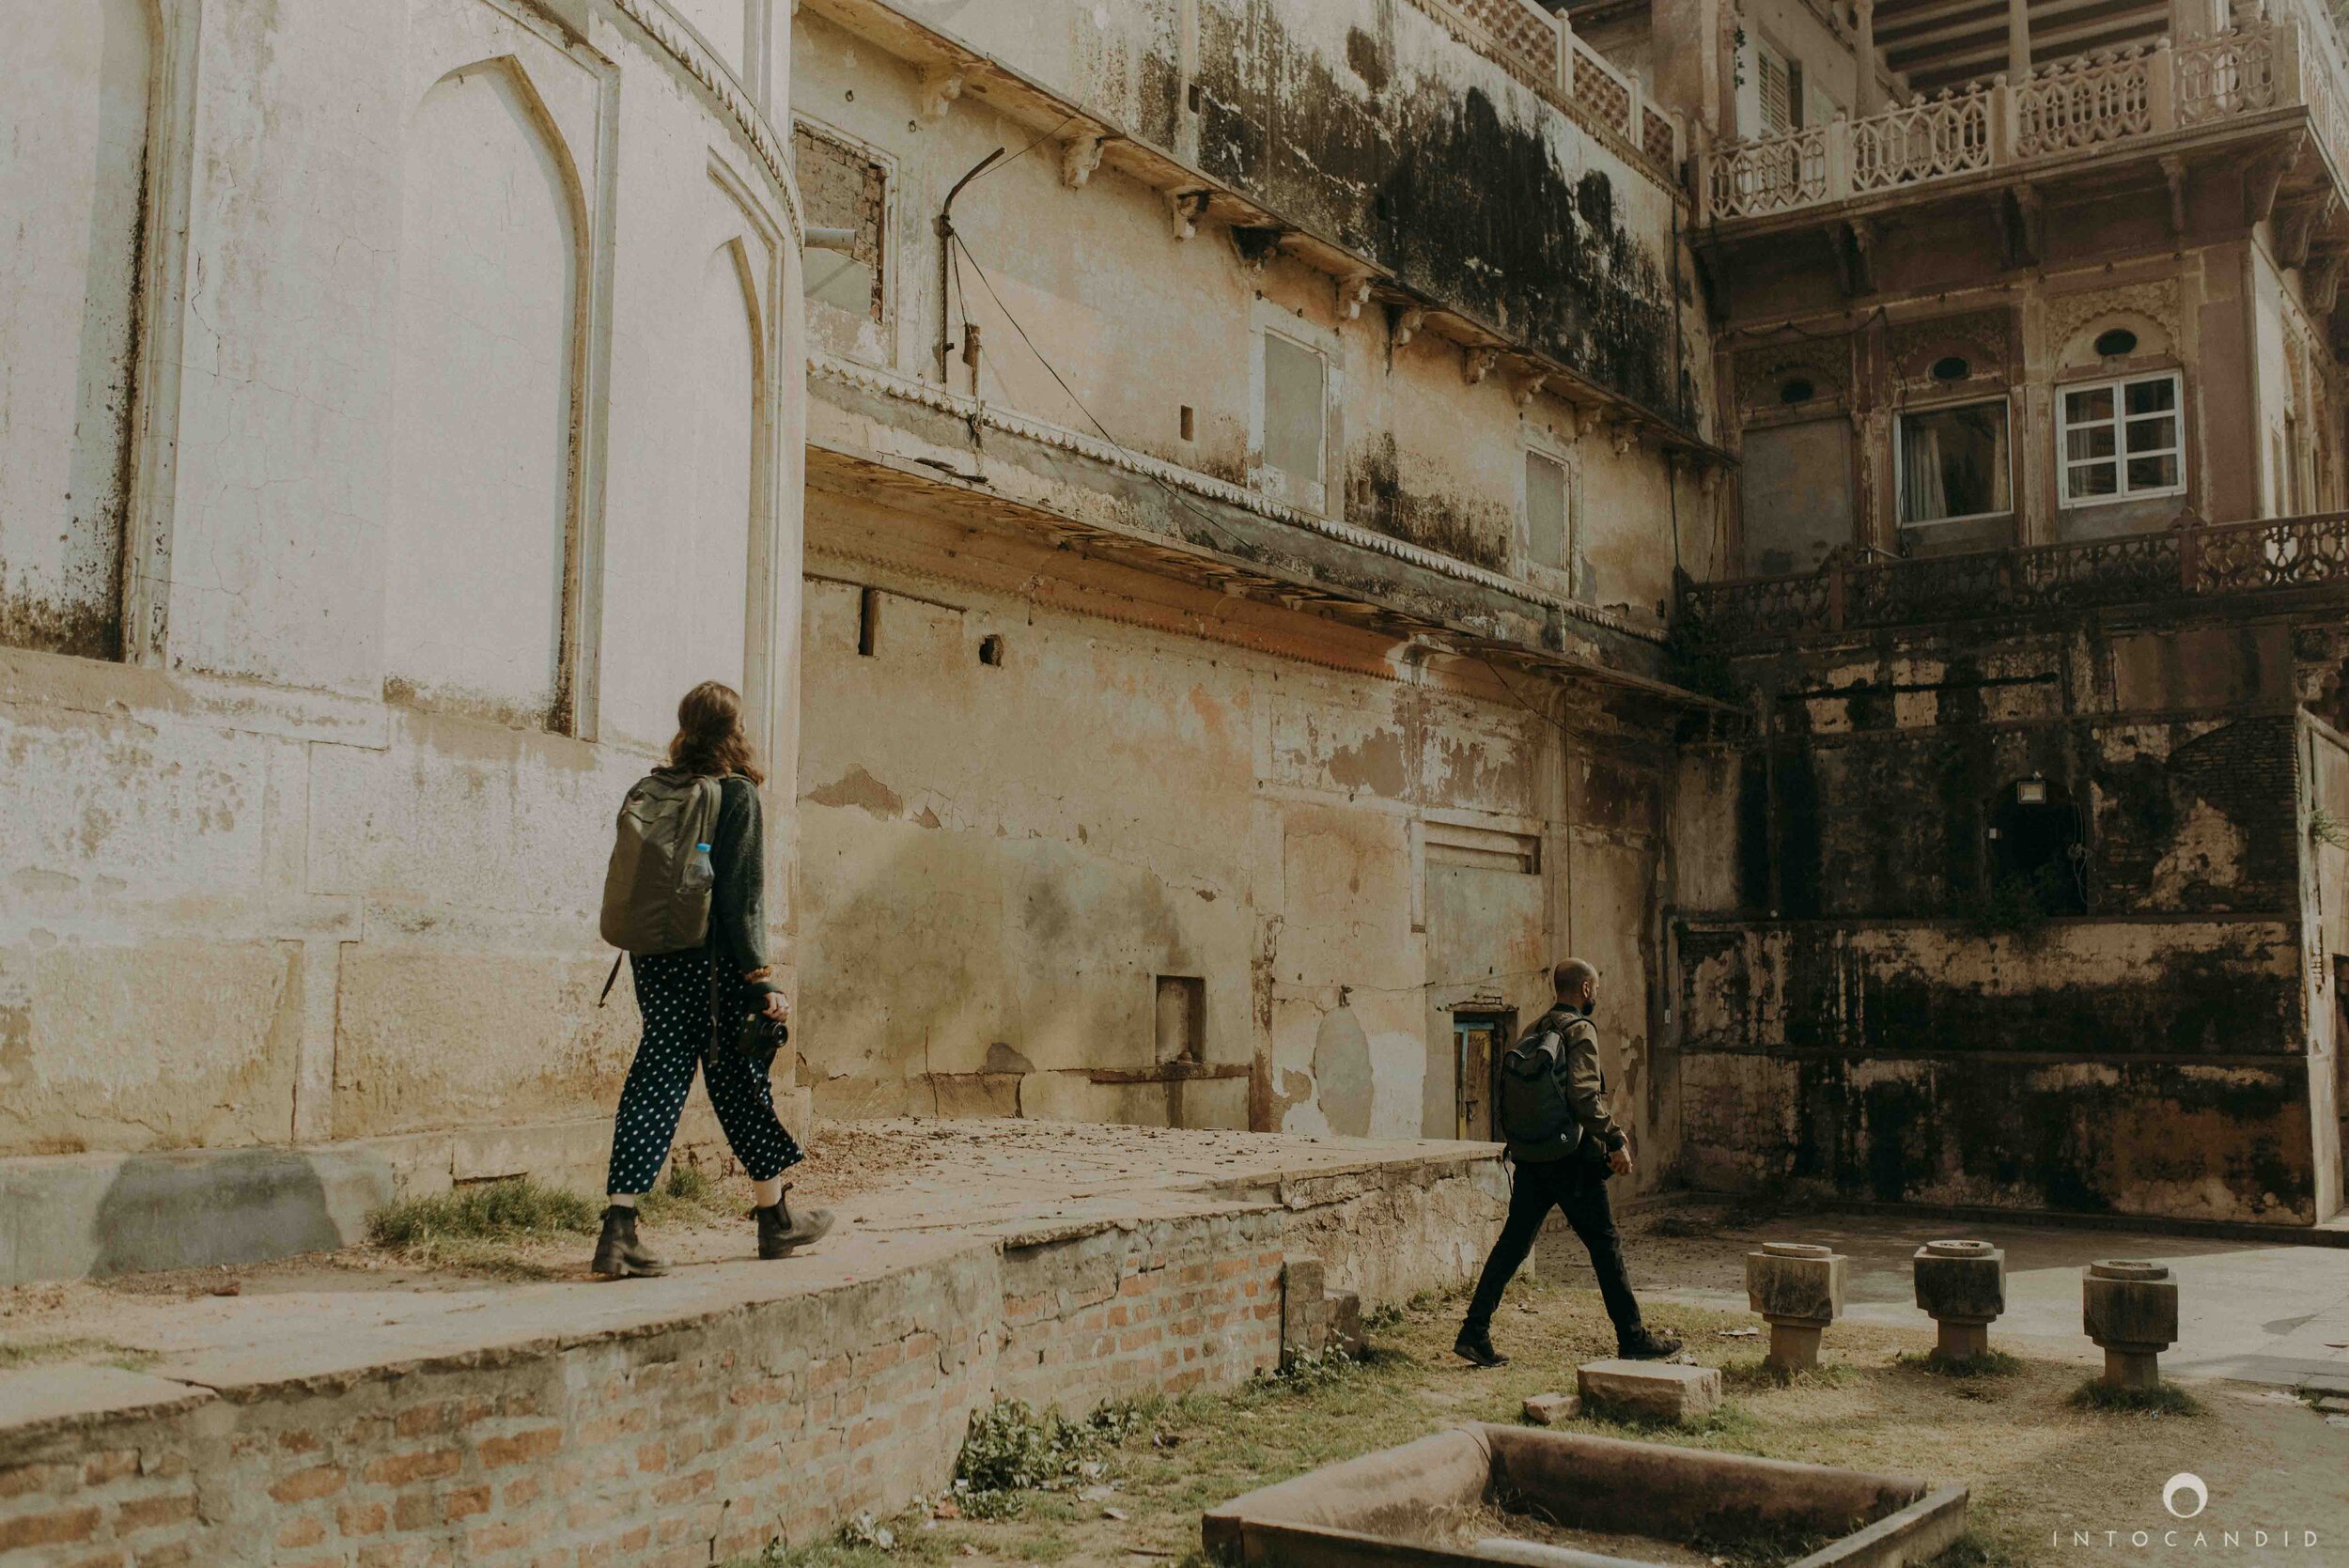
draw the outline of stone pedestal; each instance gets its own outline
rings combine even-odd
[[[2004,1312],[2003,1251],[1985,1242],[1970,1240],[1942,1240],[1926,1243],[1912,1255],[1916,1303],[1937,1321],[1939,1335],[1934,1358],[1940,1360],[1960,1360],[1987,1354],[1987,1326]]]
[[[1767,1363],[1781,1373],[1815,1369],[1824,1329],[1843,1312],[1846,1258],[1827,1247],[1793,1242],[1769,1242],[1746,1257],[1746,1278],[1750,1308],[1765,1317],[1772,1330]]]
[[[2086,1334],[2106,1353],[2105,1385],[2111,1388],[2150,1389],[2159,1385],[2157,1356],[2177,1340],[2179,1290],[2167,1266],[2147,1262],[2113,1260],[2092,1264],[2083,1271],[2083,1318]]]

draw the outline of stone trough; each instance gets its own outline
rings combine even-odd
[[[1364,1455],[1248,1494],[1206,1514],[1203,1545],[1217,1561],[1318,1568],[1374,1563],[1405,1567],[1501,1562],[1563,1568],[1665,1568],[1798,1543],[1783,1552],[1790,1568],[1887,1568],[1927,1561],[1965,1530],[1968,1493],[1964,1486],[1931,1487],[1921,1480],[1589,1436],[1477,1423]]]

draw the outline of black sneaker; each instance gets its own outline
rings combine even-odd
[[[1637,1359],[1664,1359],[1682,1350],[1682,1341],[1668,1333],[1657,1333],[1641,1327],[1619,1338],[1619,1358]]]
[[[591,1271],[605,1278],[655,1277],[667,1273],[668,1264],[645,1250],[638,1240],[636,1209],[613,1204],[604,1213],[602,1229],[594,1256]]]
[[[1508,1358],[1494,1348],[1487,1332],[1463,1332],[1455,1342],[1455,1354],[1480,1369],[1493,1369],[1508,1364]]]

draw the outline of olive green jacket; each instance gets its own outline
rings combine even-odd
[[[1508,1157],[1521,1163],[1542,1163],[1569,1157],[1586,1139],[1596,1148],[1610,1152],[1626,1146],[1628,1139],[1611,1114],[1599,1056],[1595,1028],[1588,1017],[1560,1004],[1542,1017],[1534,1027],[1549,1035],[1541,1048],[1552,1054],[1563,1092],[1577,1124],[1559,1137],[1538,1144],[1511,1141],[1507,1146]]]

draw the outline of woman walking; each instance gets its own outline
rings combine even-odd
[[[659,1275],[668,1266],[641,1245],[636,1227],[638,1199],[650,1188],[668,1154],[697,1066],[729,1144],[753,1182],[758,1256],[777,1259],[825,1235],[833,1220],[826,1210],[789,1213],[783,1173],[804,1157],[775,1113],[766,1064],[737,1047],[744,1018],[763,1016],[781,1035],[789,1010],[766,959],[760,771],[743,729],[738,692],[713,680],[697,685],[682,699],[667,764],[631,792],[606,899],[606,925],[613,926],[614,886],[642,901],[647,882],[644,837],[631,838],[631,821],[708,821],[690,815],[716,784],[715,822],[704,841],[684,845],[679,875],[653,890],[658,919],[690,908],[693,924],[670,927],[689,934],[699,924],[701,893],[708,893],[706,935],[674,951],[630,952],[630,961],[644,1030],[617,1110],[607,1188],[609,1200],[593,1269],[605,1277]],[[638,814],[639,799],[684,803],[666,819]]]

